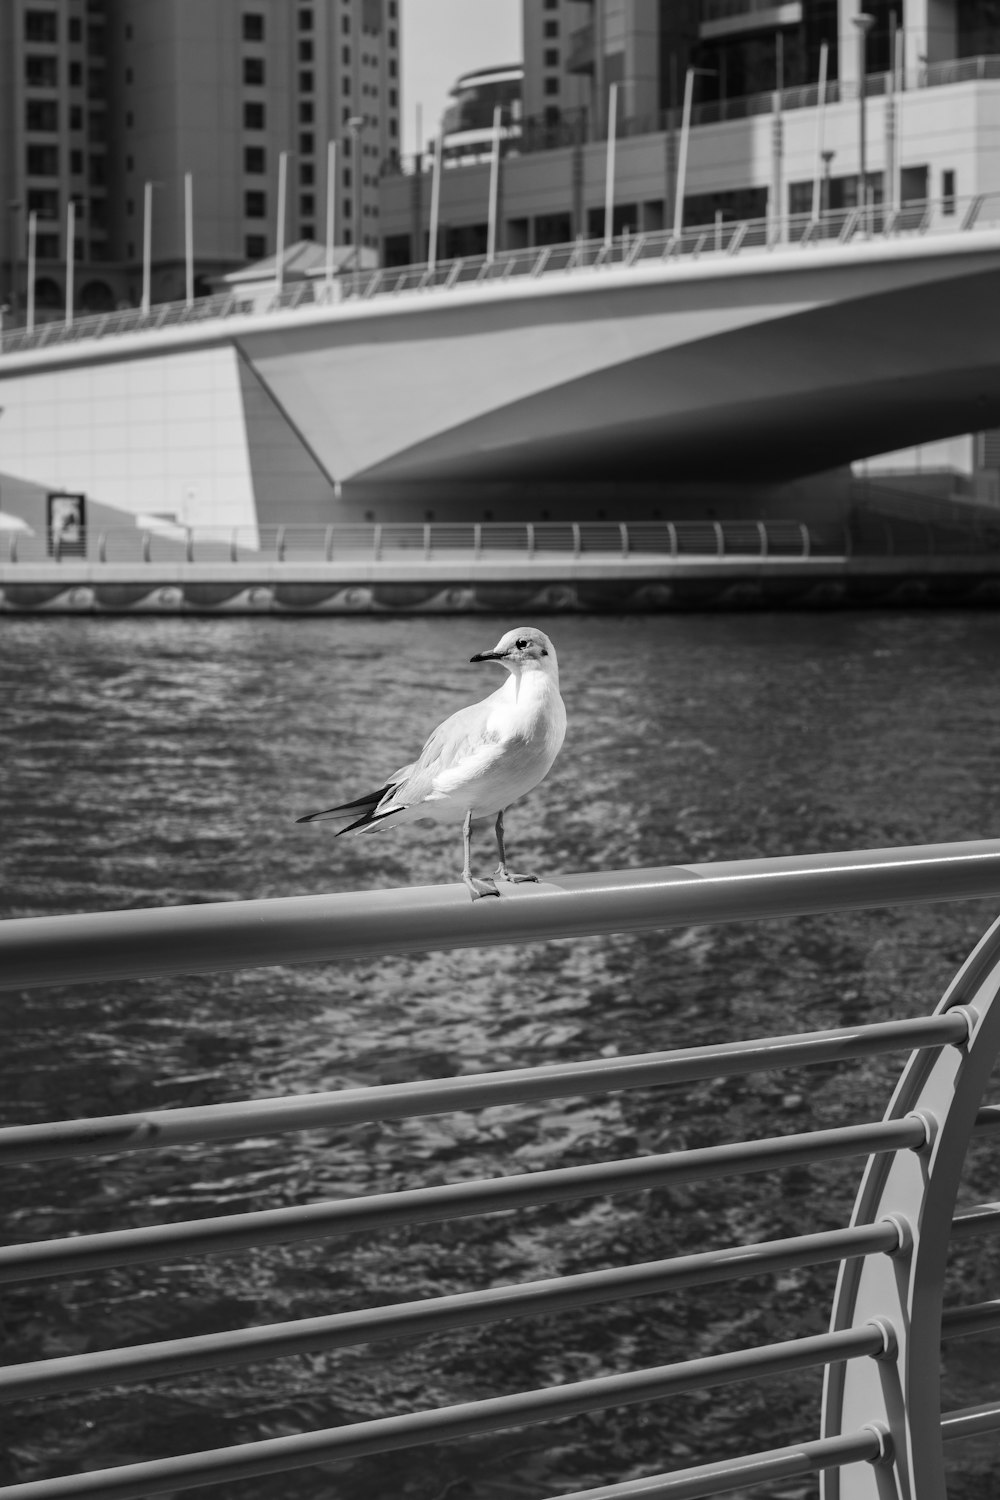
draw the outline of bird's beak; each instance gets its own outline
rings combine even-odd
[[[505,653],[502,653],[495,650],[490,650],[484,652],[478,653],[470,658],[471,663],[495,660],[502,660]]]

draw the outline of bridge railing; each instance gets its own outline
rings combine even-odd
[[[602,238],[441,260],[436,263],[342,271],[330,281],[319,275],[280,288],[267,282],[190,302],[159,303],[146,312],[134,309],[45,321],[32,328],[17,327],[0,334],[0,353],[17,353],[126,334],[153,333],[186,325],[321,308],[348,308],[375,299],[457,288],[511,286],[536,279],[646,266],[690,264],[705,256],[733,256],[796,246],[839,246],[937,232],[952,234],[1000,224],[1000,192],[960,198],[956,196],[907,202],[894,212],[878,204],[865,211],[842,209],[739,221],[724,220],[692,226],[675,235],[671,230],[621,234],[608,243]]]
[[[747,519],[620,522],[401,523],[187,528],[166,522],[149,527],[91,529],[72,538],[12,529],[0,541],[0,562],[21,565],[87,561],[100,564],[219,563],[315,564],[478,563],[500,560],[537,565],[560,559],[675,560],[679,558],[810,558],[856,556],[968,556],[1000,552],[1000,516],[995,521],[984,508],[970,508],[967,518],[941,500],[931,518],[921,510],[922,497],[910,497],[912,514],[906,514],[906,495],[870,486],[866,504],[856,506],[847,525]],[[882,494],[887,513],[878,510]]]
[[[970,1140],[1000,1127],[1000,1107],[983,1100],[1000,1047],[1000,921],[976,947],[934,1010],[890,1021],[563,1064],[321,1093],[0,1128],[0,1167],[86,1156],[138,1152],[486,1108],[498,1104],[664,1087],[905,1053],[901,1080],[882,1114],[827,1128],[489,1178],[410,1187],[393,1192],[2,1246],[0,1279],[7,1284],[339,1236],[605,1196],[854,1159],[866,1163],[850,1225],[758,1243],[714,1243],[682,1256],[195,1336],[0,1366],[0,1398],[56,1396],[275,1358],[485,1325],[839,1262],[841,1269],[827,1334],[801,1333],[786,1325],[778,1339],[722,1353],[335,1426],[59,1477],[29,1477],[0,1489],[3,1500],[144,1496],[529,1425],[798,1370],[826,1369],[819,1434],[788,1433],[787,1445],[565,1495],[560,1500],[639,1500],[650,1495],[701,1497],[822,1471],[827,1500],[937,1499],[944,1494],[943,1441],[1000,1428],[1000,1400],[941,1414],[940,1340],[1000,1328],[1000,1302],[941,1306],[949,1243],[1000,1230],[1000,1205],[989,1202],[955,1214],[959,1179]],[[563,877],[513,899],[470,899],[458,886],[22,919],[0,923],[0,990],[426,951],[986,896],[1000,897],[1000,840]]]

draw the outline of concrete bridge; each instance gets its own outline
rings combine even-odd
[[[367,273],[353,281],[304,283],[206,303],[121,314],[5,335],[0,370],[0,504],[40,526],[45,496],[59,490],[86,493],[95,523],[120,524],[122,514],[172,516],[187,525],[245,525],[339,521],[555,518],[667,516],[684,497],[725,494],[732,502],[872,454],[1000,425],[1000,202],[978,200],[945,217],[931,205],[908,206],[892,223],[865,226],[855,212],[818,225],[792,221],[784,243],[769,242],[762,225],[728,226],[615,242],[516,252],[494,259]]]

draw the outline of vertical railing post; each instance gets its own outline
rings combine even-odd
[[[282,525],[278,528],[276,540],[276,558],[279,563],[284,561],[286,527]]]
[[[942,1298],[956,1201],[971,1134],[1000,1048],[1000,922],[996,922],[962,966],[934,1013],[964,1015],[968,1030],[966,1041],[911,1055],[888,1108],[886,1119],[916,1118],[924,1124],[925,1146],[870,1157],[855,1202],[852,1225],[890,1221],[898,1227],[899,1247],[895,1253],[843,1261],[838,1277],[831,1327],[835,1331],[877,1320],[886,1331],[887,1355],[882,1359],[839,1362],[826,1367],[821,1431],[824,1437],[843,1434],[875,1419],[889,1428],[895,1474],[886,1486],[872,1467],[852,1472],[850,1489],[834,1473],[822,1477],[823,1500],[878,1500],[886,1493],[942,1498],[946,1493],[941,1420],[940,1358]]]
[[[535,556],[535,529],[534,524],[529,522],[526,527],[527,537],[527,555],[532,558]]]
[[[193,561],[193,528],[187,526],[186,531],[186,559],[189,563]]]
[[[432,550],[431,527],[430,523],[425,523],[423,529],[423,534],[424,556],[425,560],[430,560]]]
[[[334,529],[332,525],[328,525],[325,530],[324,547],[324,561],[329,562],[332,560],[332,556]]]
[[[623,559],[628,557],[629,553],[629,538],[627,525],[624,523],[619,523],[619,529],[621,544],[621,554]]]
[[[482,550],[482,527],[481,523],[475,523],[473,529],[473,543],[474,557],[477,561],[481,558]]]
[[[382,523],[376,523],[373,535],[373,559],[376,563],[381,560],[382,542]]]
[[[802,558],[809,558],[811,554],[811,540],[808,526],[801,522],[799,525],[802,547]]]
[[[580,556],[582,548],[581,528],[579,523],[573,523],[572,527],[573,545],[573,556],[577,558]]]
[[[760,550],[759,555],[765,558],[768,554],[768,539],[766,526],[764,522],[760,520],[757,523],[760,545]]]

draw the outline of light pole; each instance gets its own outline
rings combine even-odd
[[[353,213],[353,234],[355,247],[354,266],[354,291],[358,295],[360,284],[362,233],[361,155],[361,133],[365,124],[365,116],[354,115],[347,122],[352,144],[352,168],[353,174],[352,191]]]
[[[824,171],[823,180],[823,197],[822,204],[824,217],[830,213],[831,184],[831,165],[836,153],[831,149],[825,149],[822,153],[822,158]]]
[[[20,298],[19,285],[19,215],[22,208],[21,200],[9,200],[7,205],[8,217],[9,283],[8,287],[11,321],[14,326],[19,322],[19,302]]]
[[[692,67],[686,70],[685,87],[675,198],[673,233],[674,238],[678,238],[682,232],[691,114],[692,110],[694,77],[699,74],[706,76],[716,76],[715,70]]]
[[[857,193],[857,202],[862,214],[862,221],[866,234],[868,230],[867,191],[866,110],[867,35],[874,24],[874,16],[862,12],[853,16],[852,20],[858,31],[858,86],[859,108],[859,169]]]

